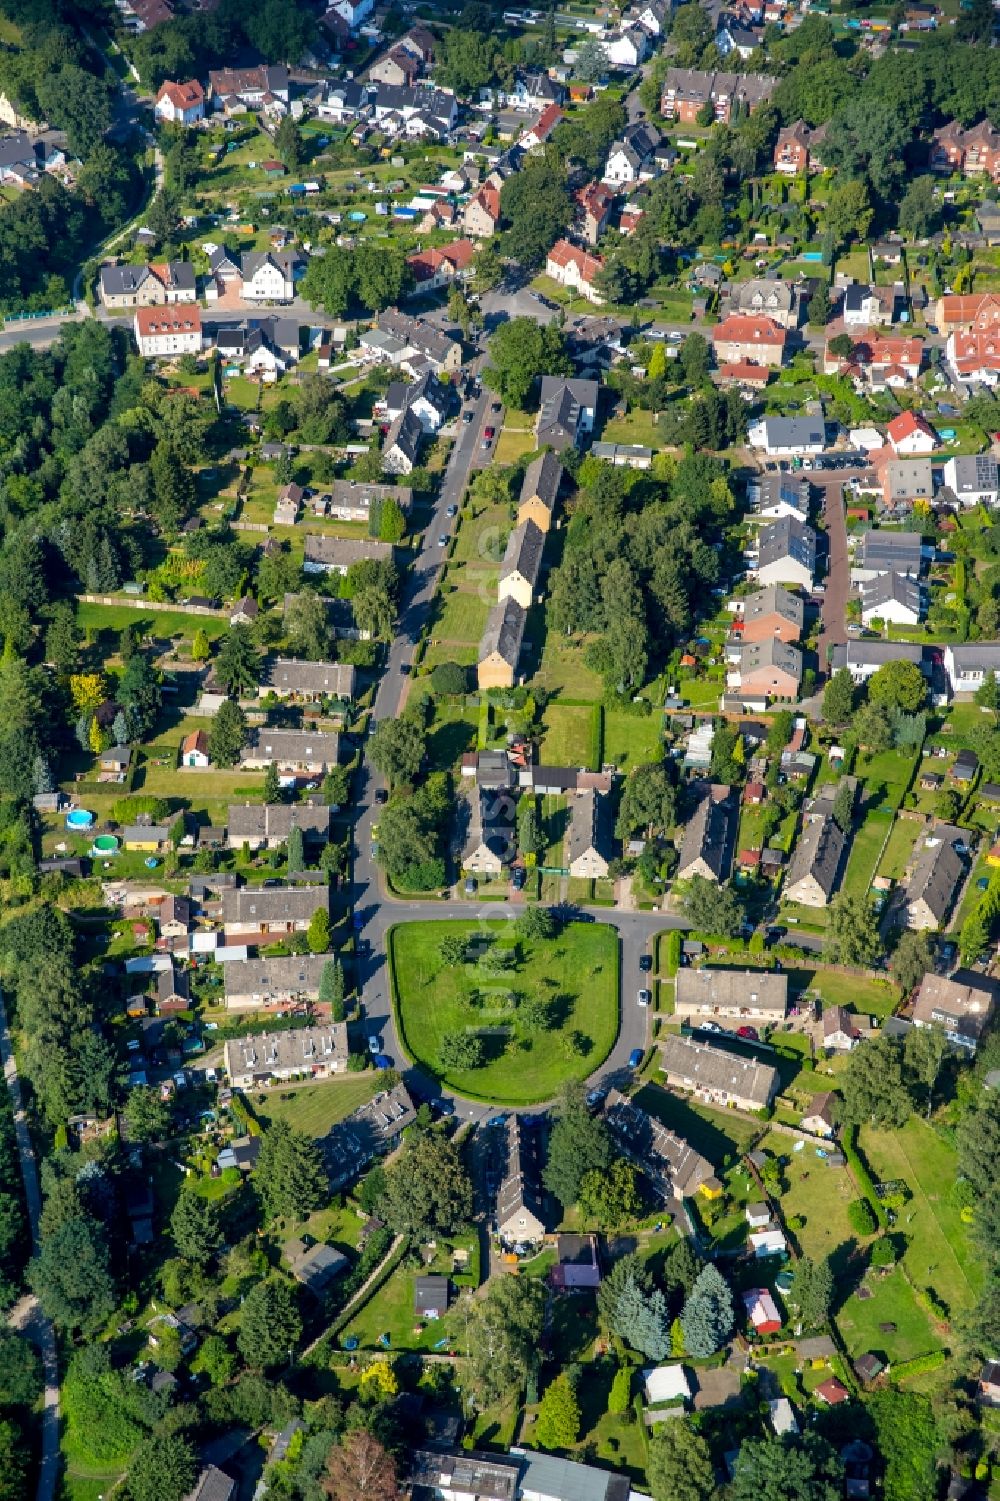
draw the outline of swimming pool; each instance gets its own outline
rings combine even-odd
[[[67,828],[76,831],[89,829],[94,824],[94,813],[81,808],[76,808],[67,813],[65,821]]]
[[[99,835],[94,839],[93,848],[94,855],[105,855],[117,853],[119,846],[118,840],[115,836],[109,835]]]

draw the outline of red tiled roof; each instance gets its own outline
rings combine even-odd
[[[934,431],[925,419],[911,411],[904,411],[892,420],[887,426],[887,434],[891,442],[896,445],[912,435],[920,433],[935,440]]]
[[[770,377],[771,372],[769,367],[758,365],[750,361],[725,362],[719,369],[720,377],[727,380],[759,385],[766,385]]]
[[[541,141],[545,140],[563,117],[563,113],[557,104],[549,104],[542,112],[537,121],[525,134],[531,134]]]
[[[429,249],[411,255],[406,259],[417,282],[429,280],[446,264],[450,264],[456,271],[465,270],[471,263],[475,253],[475,247],[472,241],[467,239],[460,239],[445,246]]]
[[[741,343],[784,347],[787,339],[787,331],[768,318],[735,314],[726,318],[712,329],[713,343]]]
[[[175,109],[184,111],[204,101],[204,91],[200,83],[196,80],[190,80],[182,83],[169,80],[164,80],[157,95],[157,104],[164,97],[169,98]]]
[[[984,331],[956,332],[954,336],[952,365],[958,375],[975,375],[979,370],[1000,371],[1000,335]]]
[[[144,337],[187,333],[201,330],[201,311],[198,303],[185,303],[161,308],[153,307],[140,307],[135,310],[135,324],[138,335]]]
[[[604,262],[601,257],[587,252],[563,239],[559,239],[547,254],[547,261],[560,268],[576,265],[581,281],[589,285],[598,272],[603,268]]]

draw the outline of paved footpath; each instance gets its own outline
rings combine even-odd
[[[11,1326],[22,1330],[39,1348],[44,1370],[44,1404],[42,1414],[42,1453],[36,1493],[37,1501],[54,1501],[61,1462],[59,1439],[59,1375],[55,1335],[50,1321],[45,1317],[33,1296],[26,1296],[15,1306],[10,1318]],[[31,1231],[33,1250],[38,1252],[41,1202],[36,1160],[30,1136],[9,1030],[3,994],[0,990],[0,1056],[14,1111],[14,1125]]]

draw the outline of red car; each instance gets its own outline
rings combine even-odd
[[[757,1030],[751,1026],[742,1026],[737,1029],[737,1036],[746,1040],[759,1041],[759,1036]]]
[[[495,435],[495,429],[492,427],[486,427],[484,430],[484,438],[491,441]]]

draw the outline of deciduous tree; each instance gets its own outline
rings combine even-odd
[[[454,1144],[438,1133],[423,1133],[406,1142],[403,1153],[386,1168],[382,1218],[397,1232],[420,1236],[454,1233],[470,1218],[472,1201],[470,1181]]]
[[[612,1142],[607,1129],[601,1120],[588,1114],[582,1090],[572,1087],[565,1092],[560,1103],[558,1116],[549,1136],[548,1156],[543,1175],[545,1185],[567,1208],[577,1202],[581,1181],[588,1172],[607,1172],[613,1157]]]
[[[736,1464],[732,1488],[732,1501],[839,1501],[843,1494],[844,1468],[832,1446],[814,1431],[747,1441],[742,1444]]]
[[[323,1491],[335,1501],[396,1501],[402,1495],[395,1461],[375,1436],[363,1428],[345,1434],[342,1442],[331,1449],[326,1459],[326,1473],[322,1481]]]

